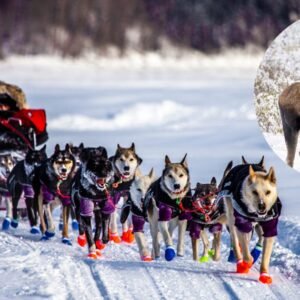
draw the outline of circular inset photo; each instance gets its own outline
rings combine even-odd
[[[290,166],[300,171],[300,138],[298,139],[300,124],[300,21],[297,21],[283,31],[271,44],[267,50],[261,63],[258,70],[255,82],[255,95],[256,113],[259,124],[265,138],[275,153]]]

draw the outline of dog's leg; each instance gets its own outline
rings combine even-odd
[[[139,250],[139,252],[140,256],[143,261],[147,261],[151,260],[149,253],[149,251],[146,239],[145,240],[145,236],[143,232],[136,232],[134,233],[135,237]]]
[[[94,242],[93,237],[92,227],[91,220],[92,218],[89,216],[81,216],[82,221],[84,226],[89,250],[89,252],[88,256],[92,258],[97,258],[96,250],[96,246]]]
[[[209,248],[209,241],[207,236],[206,231],[205,229],[201,229],[200,233],[201,239],[203,243],[203,250],[202,255],[200,259],[200,262],[207,262],[209,259],[209,254],[208,256]]]
[[[179,220],[178,223],[178,238],[177,251],[177,255],[182,257],[183,255],[184,257],[184,250],[185,234],[187,226],[187,220]]]
[[[269,265],[272,252],[273,249],[274,237],[266,237],[265,239],[264,237],[263,250],[262,259],[260,271],[260,276],[259,280],[263,283],[269,284],[272,283],[272,278],[269,274]]]
[[[108,214],[102,214],[102,241],[105,245],[106,244],[109,242],[109,231],[110,219],[110,215]]]
[[[43,236],[42,239],[47,239],[46,235],[45,237],[46,229],[46,224],[45,220],[44,211],[43,198],[41,194],[39,194],[37,198],[38,206],[38,212],[40,221],[40,225]]]
[[[221,256],[220,252],[221,242],[221,237],[222,231],[219,231],[214,233],[213,246],[214,253],[213,256],[213,260],[215,261],[219,261]]]
[[[159,237],[158,218],[158,209],[156,205],[154,199],[152,202],[152,206],[148,211],[147,213],[149,222],[150,224],[150,228],[152,239],[152,255],[153,259],[156,259],[160,257],[160,248]]]
[[[110,221],[110,240],[114,242],[115,243],[119,243],[121,242],[121,238],[119,237],[117,223],[117,210],[110,215],[111,220]]]
[[[6,217],[10,219],[12,219],[12,199],[9,197],[5,197],[6,211]]]
[[[45,204],[44,206],[45,214],[47,219],[48,229],[46,231],[47,236],[49,237],[53,237],[55,234],[55,227],[50,204]]]
[[[234,226],[235,220],[235,218],[233,212],[234,212],[232,204],[232,200],[231,197],[225,196],[224,199],[226,201],[224,201],[226,209],[227,224],[228,226],[231,238],[231,241],[233,248],[236,260],[238,261],[242,260],[242,254],[240,249],[239,244],[238,238],[235,225]]]
[[[260,255],[262,250],[263,240],[264,240],[262,227],[258,224],[256,224],[254,228],[255,228],[255,231],[258,236],[258,240],[255,247],[253,248],[251,252],[251,256],[252,256],[254,261],[252,262],[255,263],[257,261]]]
[[[16,184],[14,192],[12,196],[12,216],[13,218],[11,222],[11,226],[15,228],[19,227],[18,226],[18,205],[22,192],[22,188],[21,186]]]
[[[200,240],[192,238],[191,240],[192,242],[193,259],[193,260],[197,261],[198,259],[199,247],[199,243],[198,241]]]
[[[172,218],[169,222],[169,229],[168,227],[170,235],[172,238],[173,236],[174,231],[178,225],[178,221],[175,217],[173,220]]]
[[[72,244],[68,236],[69,217],[70,213],[70,205],[62,205],[63,219],[63,224],[62,237],[62,241],[63,243],[68,245],[72,245]]]
[[[36,219],[33,205],[34,199],[32,198],[26,197],[25,201],[27,210],[28,217],[30,224],[31,227],[36,226]]]
[[[169,233],[168,226],[168,221],[158,221],[158,227],[163,237],[164,242],[166,247],[165,252],[165,258],[168,262],[169,261],[173,260],[176,254],[174,249],[173,246],[173,242],[171,237]]]

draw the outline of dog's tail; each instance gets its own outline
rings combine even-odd
[[[223,184],[224,181],[230,170],[232,169],[233,165],[233,161],[230,161],[227,165],[223,173],[223,175],[219,185],[219,189],[222,188]]]

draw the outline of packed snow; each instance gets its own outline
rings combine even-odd
[[[274,165],[278,179],[279,194],[284,206],[279,226],[279,235],[275,245],[271,261],[271,273],[274,277],[274,282],[270,287],[258,283],[258,263],[247,276],[234,274],[235,266],[227,262],[229,247],[229,235],[224,229],[222,241],[222,258],[220,262],[199,263],[192,260],[191,241],[186,233],[186,256],[167,263],[163,258],[150,263],[144,263],[140,261],[136,244],[110,244],[103,252],[103,258],[93,262],[86,258],[87,250],[76,245],[76,233],[72,233],[73,247],[62,245],[58,229],[54,240],[41,243],[38,237],[30,235],[26,221],[21,222],[19,229],[0,232],[0,299],[25,298],[38,299],[43,297],[54,299],[185,299],[300,299],[300,254],[299,250],[300,234],[299,174],[285,165],[269,147],[264,138],[256,121],[253,102],[253,84],[260,57],[251,58],[251,63],[247,63],[247,59],[234,61],[234,54],[229,61],[223,56],[208,64],[182,68],[183,63],[168,65],[162,60],[155,66],[150,64],[143,67],[128,63],[119,66],[115,64],[92,62],[92,60],[68,61],[52,58],[13,58],[0,63],[3,81],[18,83],[25,91],[31,107],[44,107],[47,111],[50,139],[47,147],[50,155],[56,143],[64,144],[70,142],[94,146],[103,144],[112,155],[117,145],[128,146],[134,141],[138,154],[143,158],[142,171],[146,174],[153,166],[157,175],[162,171],[165,153],[174,161],[179,161],[187,152],[193,187],[197,181],[207,182],[215,175],[219,181],[228,161],[241,162],[241,154],[254,163],[265,155],[267,167]],[[147,226],[146,232],[149,243],[151,239]],[[58,211],[54,216],[58,223]]]

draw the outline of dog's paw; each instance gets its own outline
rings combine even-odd
[[[87,243],[86,236],[85,234],[81,234],[83,235],[79,235],[77,238],[77,243],[80,245],[78,246],[84,247],[86,244]]]
[[[262,251],[262,246],[258,244],[256,244],[255,248],[251,251],[251,255],[253,258],[253,263],[255,263],[258,259]]]
[[[65,237],[63,238],[62,239],[62,243],[68,245],[72,246],[72,243],[70,239]]]
[[[143,255],[142,257],[141,255],[141,260],[145,262],[149,262],[153,260],[152,259],[151,255]]]
[[[261,273],[259,279],[260,282],[264,284],[271,284],[272,282],[272,277],[267,273]]]
[[[103,255],[101,254],[100,250],[95,250],[97,251],[93,251],[88,254],[88,258],[93,259],[97,259]]]
[[[234,250],[232,249],[230,249],[229,255],[227,259],[227,261],[232,263],[236,263],[236,258],[234,252]]]
[[[237,271],[235,272],[242,274],[242,273],[245,274],[249,273],[249,271],[253,263],[251,261],[251,263],[241,260],[237,262]]]
[[[169,261],[173,260],[176,255],[176,253],[173,247],[171,246],[167,246],[167,247],[165,251],[165,258],[168,262]]]
[[[210,260],[210,256],[208,255],[203,255],[205,256],[201,256],[199,260],[199,262],[204,263],[208,262]]]
[[[12,219],[11,223],[10,224],[13,228],[17,228],[19,224],[18,220],[16,219]]]
[[[2,230],[8,230],[11,224],[11,219],[8,217],[6,217],[3,221],[2,226]]]
[[[54,231],[50,231],[46,230],[45,235],[49,238],[51,238],[55,236],[55,232]]]
[[[97,249],[102,250],[107,246],[99,240],[98,239],[95,243]]]
[[[48,241],[49,240],[49,236],[48,238],[45,234],[43,235],[42,236],[40,240],[41,241]]]
[[[117,234],[119,233],[110,233],[109,238],[109,240],[113,242],[118,244],[121,243],[122,240],[121,239],[119,235]]]
[[[32,234],[40,234],[40,229],[36,226],[32,226],[30,232]]]
[[[75,232],[76,231],[79,229],[79,225],[77,220],[75,219],[73,219],[72,222],[72,228]]]

